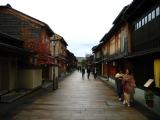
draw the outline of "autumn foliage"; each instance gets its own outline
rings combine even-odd
[[[37,64],[53,64],[53,59],[50,55],[50,50],[49,43],[45,42],[41,40],[29,40],[25,42],[25,47],[29,48],[36,56],[37,60]]]
[[[21,34],[22,38],[24,41],[24,46],[32,51],[35,56],[33,56],[37,59],[37,63],[35,64],[51,64],[53,63],[53,59],[50,55],[50,48],[49,43],[50,45],[49,41],[47,41],[42,37],[43,35],[41,34],[43,34],[42,32],[39,36],[41,37],[37,38],[39,37],[35,37],[32,35],[30,27],[26,27],[22,29],[21,30]]]
[[[38,55],[38,63],[41,64],[52,64],[53,63],[53,59],[50,55],[50,50],[49,43],[44,42],[42,41],[38,41],[40,42],[36,43],[36,48],[35,46],[34,50]]]
[[[47,43],[42,41],[42,40],[35,42],[35,44],[34,51],[39,54],[46,55],[48,55],[50,53],[49,44],[47,44]]]

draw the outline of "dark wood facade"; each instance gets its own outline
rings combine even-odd
[[[132,52],[136,52],[152,50],[160,48],[160,14],[156,13],[159,11],[160,12],[160,6],[156,5],[156,6],[151,8],[148,12],[145,13],[138,19],[133,22],[133,29],[134,27],[132,34]],[[151,14],[152,16],[150,17],[155,16],[149,21],[146,22],[148,23],[143,23],[145,19],[145,17],[147,17],[146,19],[150,20],[149,19],[148,15]],[[138,29],[134,28],[139,24],[139,28]],[[157,9],[158,11],[156,11]]]
[[[151,0],[147,0],[139,1],[135,0],[131,5],[132,10],[130,9],[129,8],[128,13],[132,14],[132,16],[129,16],[128,21],[129,19],[131,26],[132,24],[132,37],[131,46],[132,50],[131,55],[127,57],[132,63],[137,86],[143,89],[143,86],[148,79],[155,79],[154,66],[154,60],[159,59],[160,59],[160,2],[157,0],[153,1]],[[134,8],[134,12],[133,10]]]
[[[9,91],[16,89],[18,89],[20,87],[17,81],[18,75],[17,73],[18,71],[21,67],[24,62],[21,62],[29,56],[31,52],[23,47],[23,41],[14,38],[6,34],[2,33],[0,33],[0,91],[6,90]]]

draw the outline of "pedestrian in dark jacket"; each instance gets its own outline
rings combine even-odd
[[[98,78],[97,77],[97,70],[96,66],[93,70],[94,79]]]
[[[87,76],[89,80],[91,69],[90,71],[90,67],[88,67],[87,70]]]
[[[116,80],[117,92],[119,98],[117,99],[120,101],[122,101],[123,95],[123,84],[122,83],[123,75],[121,70],[118,70],[117,74],[115,76]]]
[[[82,74],[82,79],[84,79],[85,70],[84,66],[81,70]]]

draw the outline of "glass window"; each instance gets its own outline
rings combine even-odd
[[[155,19],[155,10],[153,10],[152,13],[152,19]]]
[[[142,22],[142,27],[144,25],[145,19],[143,17]]]
[[[141,21],[139,21],[139,29],[141,26]]]
[[[156,16],[159,16],[160,14],[160,7],[157,7],[156,10]]]
[[[139,28],[139,24],[137,22],[137,30]]]
[[[148,20],[146,15],[145,20],[145,24],[147,24]]]
[[[149,13],[148,16],[148,22],[151,21],[151,13]]]

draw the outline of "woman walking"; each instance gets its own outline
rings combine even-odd
[[[123,76],[123,85],[124,99],[123,104],[127,104],[128,106],[129,107],[130,107],[130,103],[133,102],[135,90],[136,84],[135,86],[135,81],[133,75],[131,75],[131,72],[128,68],[127,70],[126,68],[125,73]]]

